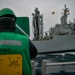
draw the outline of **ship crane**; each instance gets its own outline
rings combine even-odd
[[[33,28],[34,37],[33,40],[42,40],[43,38],[43,15],[40,15],[40,10],[39,12],[38,8],[35,8],[34,13],[32,13],[33,18],[32,22]]]

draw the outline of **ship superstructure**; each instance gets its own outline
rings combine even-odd
[[[67,18],[70,13],[69,7],[68,9],[66,6],[67,5],[64,5],[65,9],[62,11],[64,11],[62,17],[60,18],[61,20],[61,24],[56,24],[55,27],[51,27],[49,30],[49,36],[60,35],[61,35],[74,34],[75,32],[75,19],[74,22],[69,21],[69,23],[67,22]]]
[[[35,8],[34,13],[32,13],[33,17],[32,26],[33,24],[33,32],[34,36],[33,40],[36,40],[34,41],[39,40],[39,41],[42,40],[47,40],[54,39],[52,38],[56,35],[64,35],[75,34],[75,23],[75,19],[72,20],[74,20],[72,23],[70,20],[68,24],[67,19],[69,14],[70,16],[70,9],[65,6],[67,5],[64,5],[63,13],[62,14],[61,19],[60,17],[61,23],[60,24],[56,24],[55,26],[50,28],[49,30],[45,32],[45,36],[44,34],[44,30],[43,27],[44,29],[43,24],[43,15],[41,15],[39,10],[37,9],[39,8]]]

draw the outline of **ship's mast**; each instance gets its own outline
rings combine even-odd
[[[68,25],[67,24],[67,18],[69,14],[69,9],[65,6],[67,5],[64,5],[65,9],[64,8],[64,12],[61,18],[61,24],[64,26]]]
[[[34,40],[42,40],[43,38],[43,15],[40,15],[40,10],[39,12],[38,8],[35,8],[34,13],[32,13],[33,19],[32,23],[34,31],[33,29],[34,37],[33,41]]]

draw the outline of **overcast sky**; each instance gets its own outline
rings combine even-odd
[[[68,22],[70,19],[73,23],[73,18],[75,18],[75,0],[0,0],[0,9],[5,8],[7,7],[12,9],[15,13],[17,16],[25,16],[29,17],[30,25],[30,38],[32,39],[33,38],[32,27],[32,14],[34,11],[35,7],[38,7],[40,12],[40,13],[44,15],[43,18],[44,16],[44,22],[43,20],[44,26],[44,31],[48,31],[50,27],[53,27],[56,23],[60,23],[60,20],[61,14],[65,4],[66,4],[66,5],[70,10],[70,15],[68,17]],[[50,14],[54,11],[55,11],[55,14],[54,15]]]

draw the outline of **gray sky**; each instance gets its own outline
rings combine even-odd
[[[29,17],[30,25],[30,38],[32,39],[33,38],[32,27],[32,14],[34,11],[35,7],[38,7],[40,12],[40,13],[44,15],[43,18],[44,16],[44,22],[43,20],[44,24],[44,31],[48,31],[50,27],[53,27],[56,23],[60,23],[60,20],[61,14],[65,4],[66,4],[66,5],[70,10],[70,15],[68,17],[68,22],[70,19],[73,23],[73,18],[75,18],[75,0],[0,0],[0,9],[5,8],[7,7],[12,9],[15,13],[17,16],[25,16]],[[54,15],[50,14],[54,11],[55,11],[55,14]]]

